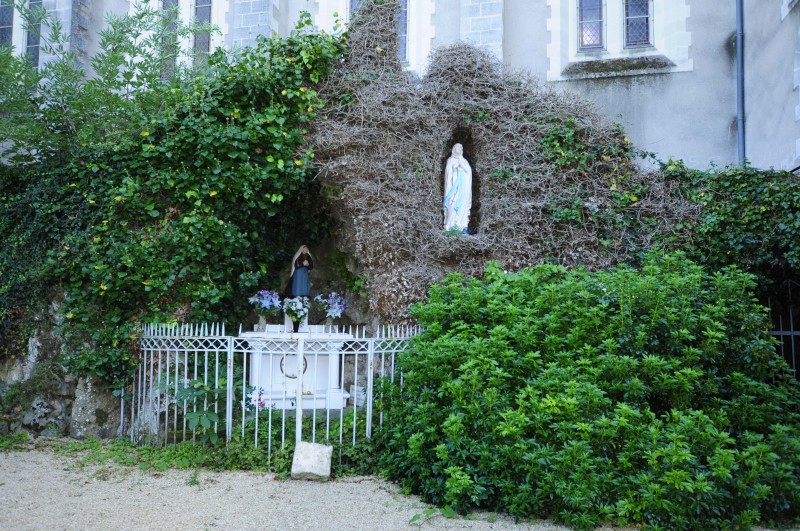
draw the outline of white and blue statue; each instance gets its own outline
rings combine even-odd
[[[446,231],[457,230],[467,235],[472,199],[472,170],[470,164],[463,156],[463,145],[457,142],[452,149],[452,153],[446,164],[445,173],[445,185],[443,205],[444,211],[444,227]]]

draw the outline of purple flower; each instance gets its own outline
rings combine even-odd
[[[331,292],[330,294],[324,295],[317,295],[314,299],[315,302],[319,304],[326,313],[326,317],[333,318],[337,318],[341,317],[347,306],[347,302],[344,297],[335,292]]]
[[[266,290],[262,290],[257,292],[254,296],[250,297],[248,301],[255,306],[258,314],[262,316],[277,315],[282,309],[280,298],[277,292]]]

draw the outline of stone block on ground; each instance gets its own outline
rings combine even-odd
[[[75,438],[83,438],[89,436],[94,436],[102,438],[110,438],[118,435],[120,410],[120,401],[104,388],[105,387],[93,378],[80,378],[77,383],[75,391],[75,398],[72,408],[72,416],[69,428],[69,436]]]
[[[331,472],[331,460],[333,447],[325,445],[314,443],[299,442],[296,447],[293,458],[291,473],[292,479],[302,479],[318,481],[329,481]]]

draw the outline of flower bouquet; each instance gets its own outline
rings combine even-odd
[[[335,292],[332,292],[327,295],[317,295],[314,299],[315,302],[319,304],[325,313],[327,318],[340,318],[347,307],[347,302],[344,297]]]
[[[293,323],[299,323],[308,315],[309,309],[309,299],[306,297],[296,297],[294,298],[288,298],[283,301],[283,310],[289,317]]]
[[[267,317],[279,315],[282,309],[280,298],[277,292],[266,290],[260,290],[256,294],[247,300],[254,305],[257,313],[261,317]]]

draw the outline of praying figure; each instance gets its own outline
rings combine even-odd
[[[444,209],[444,227],[446,231],[456,229],[466,234],[469,222],[472,198],[472,172],[470,164],[463,156],[463,145],[457,142],[452,149],[452,153],[447,162],[445,170],[445,185],[443,205]]]
[[[295,254],[292,261],[292,265],[290,277],[291,297],[309,297],[310,293],[310,281],[309,272],[313,267],[313,258],[307,246],[303,244]]]

